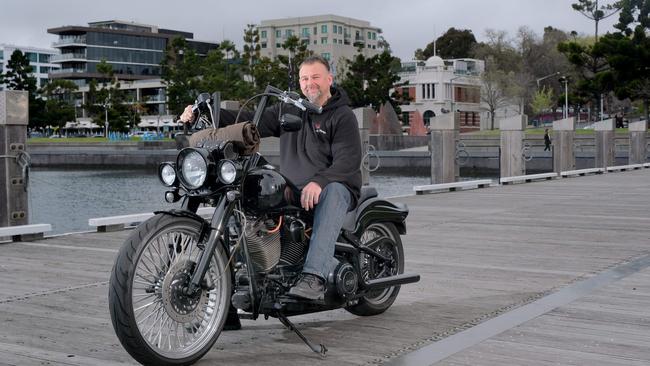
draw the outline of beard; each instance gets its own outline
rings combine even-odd
[[[319,88],[309,88],[305,93],[306,98],[312,103],[315,104],[319,105],[319,100],[321,97],[323,93],[322,92]]]

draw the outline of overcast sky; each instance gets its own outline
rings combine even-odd
[[[584,34],[593,34],[594,28],[593,22],[570,8],[578,0],[410,0],[392,1],[376,0],[280,1],[258,1],[244,0],[222,1],[114,0],[0,0],[0,42],[25,46],[49,47],[56,37],[46,32],[48,28],[66,25],[85,25],[89,22],[116,19],[155,25],[164,28],[193,32],[195,39],[216,42],[229,38],[241,47],[243,31],[248,23],[258,23],[262,20],[315,15],[332,14],[365,20],[382,29],[384,38],[389,42],[394,53],[404,61],[412,59],[415,48],[421,48],[451,27],[471,29],[479,41],[483,40],[486,29],[504,30],[514,37],[518,28],[525,25],[541,35],[545,26],[551,26],[568,31],[574,30]],[[615,15],[602,22],[600,34],[611,31],[619,15]]]

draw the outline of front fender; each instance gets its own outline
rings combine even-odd
[[[163,214],[172,216],[177,217],[183,217],[193,219],[201,223],[201,230],[198,241],[199,243],[204,242],[211,230],[209,222],[202,217],[197,214],[197,213],[185,210],[172,209],[165,211],[155,211],[154,214]],[[227,254],[230,251],[224,246]]]
[[[367,226],[375,222],[390,222],[394,224],[401,235],[406,234],[406,227],[405,220],[409,212],[407,205],[402,203],[395,203],[379,198],[372,198],[363,202],[356,210],[356,215],[354,221],[352,232],[359,238]]]

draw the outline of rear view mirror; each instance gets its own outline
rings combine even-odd
[[[302,127],[303,122],[301,118],[292,114],[283,114],[280,119],[280,125],[283,130],[288,132],[292,132],[299,131]]]

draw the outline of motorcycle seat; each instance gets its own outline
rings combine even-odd
[[[360,196],[354,209],[350,211],[346,214],[342,228],[345,230],[350,231],[354,230],[356,222],[357,211],[364,201],[379,196],[377,191],[374,187],[366,186],[361,187]]]

